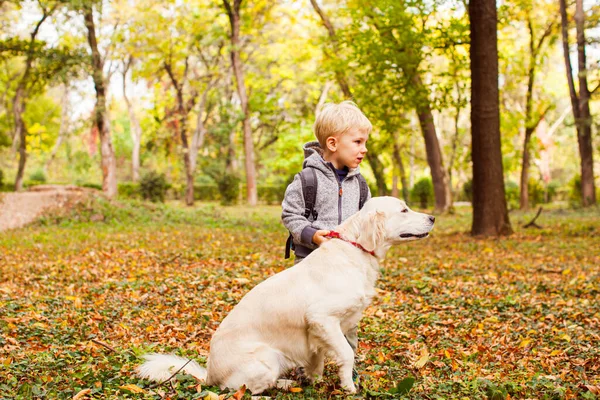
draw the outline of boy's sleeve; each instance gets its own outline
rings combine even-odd
[[[304,216],[305,206],[301,180],[298,173],[291,184],[287,187],[282,204],[282,220],[283,224],[291,233],[296,242],[300,243],[306,246],[313,247],[312,238],[317,229],[311,226],[311,222]]]

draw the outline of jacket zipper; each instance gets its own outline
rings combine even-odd
[[[338,225],[341,224],[342,220],[342,194],[343,196],[342,182],[339,181],[337,173],[334,167],[330,164],[328,164],[328,165],[334,174],[335,179],[338,183]],[[345,177],[344,180],[346,179]]]

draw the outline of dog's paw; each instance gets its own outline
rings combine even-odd
[[[343,389],[349,393],[351,394],[355,394],[357,391],[356,387],[353,382],[349,382],[351,383],[342,384]]]

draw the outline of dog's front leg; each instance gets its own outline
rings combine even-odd
[[[343,334],[338,319],[328,317],[321,319],[316,319],[310,322],[309,332],[326,346],[324,350],[330,350],[334,357],[335,362],[339,367],[339,374],[342,387],[351,393],[356,393],[356,388],[352,380],[352,371],[354,360],[354,352]]]

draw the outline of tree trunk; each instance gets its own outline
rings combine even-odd
[[[583,8],[583,0],[576,0],[576,9],[575,16],[577,40],[578,58],[579,96],[579,105],[578,140],[581,159],[581,179],[582,201],[584,207],[591,206],[596,204],[596,198],[595,191],[592,134],[591,128],[592,124],[592,118],[589,105],[590,94],[587,82],[586,50],[585,47],[586,42],[585,35],[585,14]]]
[[[451,194],[448,174],[444,167],[442,154],[437,136],[436,129],[433,120],[433,116],[427,96],[424,96],[425,101],[421,104],[417,105],[417,112],[421,128],[425,143],[427,159],[431,172],[435,198],[435,212],[442,213],[446,212],[451,208],[452,204]],[[425,89],[423,85],[419,74],[416,72],[412,79],[418,91],[425,93]]]
[[[14,137],[19,139],[19,157],[18,168],[15,183],[15,191],[23,191],[23,179],[25,166],[27,157],[26,146],[26,136],[27,132],[24,120],[23,119],[23,114],[25,110],[24,88],[20,85],[17,89],[13,103],[13,110],[15,129]]]
[[[405,201],[408,201],[409,197],[409,189],[406,177],[406,173],[403,161],[400,152],[400,148],[397,142],[396,133],[394,135],[393,158],[395,162],[400,177],[402,188],[402,196]]]
[[[582,206],[589,206],[596,203],[593,167],[593,149],[591,141],[591,118],[589,110],[589,90],[587,86],[587,82],[584,27],[585,17],[581,0],[576,0],[576,11],[575,15],[577,35],[580,94],[579,98],[575,89],[572,67],[570,60],[568,33],[568,20],[565,0],[560,0],[561,26],[564,58],[573,114],[576,123],[577,131],[578,144],[581,161],[581,180]],[[585,96],[585,103],[583,99]]]
[[[240,56],[240,50],[241,45],[240,38],[240,10],[241,0],[234,0],[232,5],[229,0],[223,0],[224,5],[229,17],[231,29],[231,57],[232,67],[236,79],[237,89],[241,104],[244,116],[243,121],[243,133],[245,160],[247,195],[247,200],[250,206],[256,205],[258,199],[256,181],[256,173],[254,159],[254,146],[250,121],[250,115],[249,102],[245,85],[243,68]]]
[[[17,173],[15,181],[15,190],[20,192],[23,188],[23,178],[27,156],[26,145],[26,140],[27,130],[23,118],[26,108],[26,103],[28,94],[26,88],[29,80],[34,59],[34,46],[36,38],[42,24],[52,13],[56,9],[56,5],[49,10],[43,8],[43,12],[42,16],[31,33],[25,63],[25,69],[19,81],[13,100],[13,113],[15,126],[14,130],[13,139],[19,142],[19,159]]]
[[[526,100],[525,115],[525,136],[523,145],[522,164],[520,187],[520,210],[526,210],[529,208],[528,183],[528,170],[530,163],[530,140],[533,133],[533,118],[532,114],[533,102],[533,88],[535,80],[536,56],[534,33],[531,21],[529,21],[530,45],[530,54]]]
[[[142,129],[139,121],[137,117],[133,106],[127,95],[126,85],[127,73],[133,61],[133,57],[130,57],[125,66],[123,73],[123,96],[126,103],[130,122],[130,132],[133,143],[132,154],[132,179],[134,182],[138,182],[140,177],[139,175],[140,163],[140,153]]]
[[[96,92],[95,123],[100,136],[101,148],[101,165],[103,177],[102,187],[104,192],[110,199],[117,195],[116,165],[116,161],[111,139],[110,126],[110,122],[106,105],[106,95],[107,89],[103,71],[103,61],[99,51],[93,17],[93,8],[90,6],[85,8],[84,13],[84,19],[86,27],[88,31],[88,41],[92,54],[92,75]]]
[[[473,165],[473,210],[472,235],[507,235],[512,233],[508,215],[504,184],[500,137],[498,73],[497,24],[496,0],[481,0],[469,2],[469,13],[471,30],[470,34],[471,40],[470,52],[472,81],[471,90],[472,159]]]
[[[374,152],[367,152],[366,157],[375,178],[378,190],[378,196],[384,196],[388,195],[388,189],[385,180],[384,172],[382,163]]]
[[[45,165],[45,170],[48,170],[65,138],[68,134],[69,128],[68,126],[69,122],[69,101],[68,97],[69,93],[68,85],[64,83],[63,87],[64,91],[61,100],[61,116],[59,130],[59,134],[50,156],[47,161]]]

